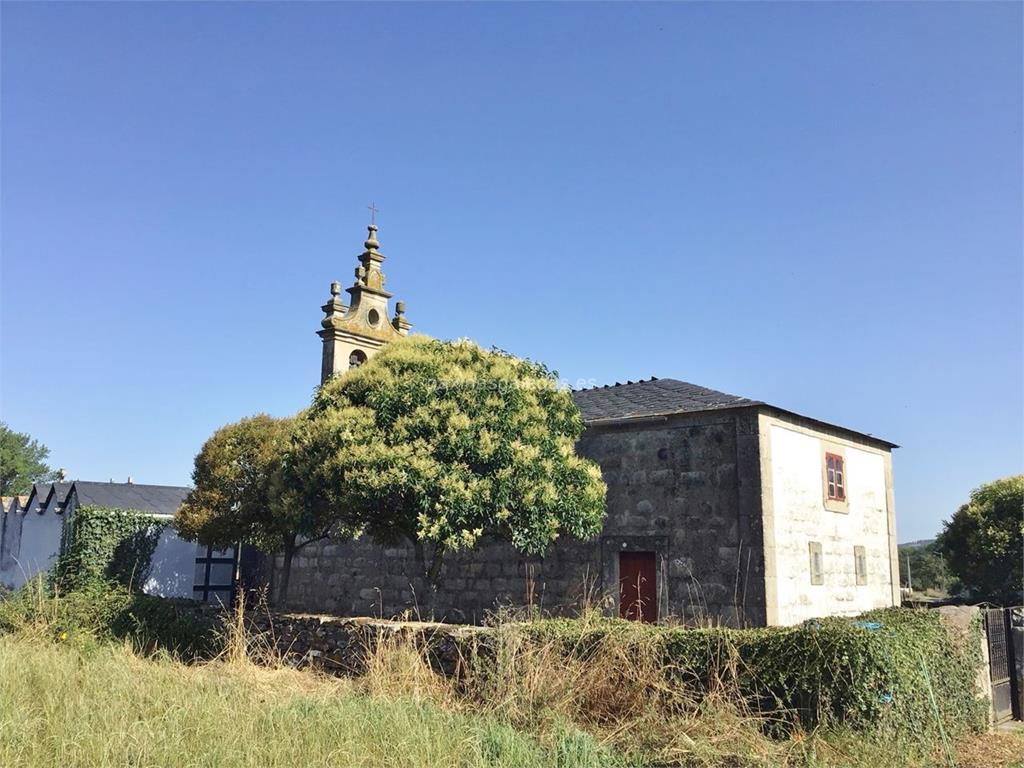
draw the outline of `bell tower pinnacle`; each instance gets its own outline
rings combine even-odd
[[[380,266],[386,257],[379,251],[380,245],[376,237],[377,227],[375,223],[368,225],[368,236],[364,243],[364,252],[358,256],[359,265],[355,269],[355,283],[345,291],[351,296],[351,303],[347,308],[340,298],[341,284],[336,281],[331,284],[331,298],[321,307],[325,315],[321,322],[322,328],[318,333],[322,340],[321,385],[332,376],[359,366],[387,342],[407,335],[412,325],[405,319],[405,303],[398,300],[394,317],[388,322],[390,293],[384,289],[385,276]]]

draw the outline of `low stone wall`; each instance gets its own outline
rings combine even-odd
[[[830,617],[789,628],[752,629],[657,627],[637,623],[546,621],[486,627],[303,614],[277,614],[255,611],[248,617],[250,646],[257,652],[267,647],[288,665],[338,675],[360,675],[377,649],[386,662],[381,669],[389,678],[403,667],[403,657],[385,656],[408,642],[424,654],[436,672],[458,683],[458,688],[472,696],[491,696],[493,680],[505,685],[537,671],[554,676],[560,668],[576,669],[578,664],[597,665],[602,677],[620,670],[630,679],[630,665],[622,666],[620,653],[656,653],[649,659],[664,666],[662,683],[698,699],[728,680],[754,713],[767,702],[765,713],[776,724],[792,717],[806,725],[843,723],[859,730],[878,726],[920,736],[941,716],[941,725],[954,735],[981,725],[984,718],[974,695],[975,673],[970,655],[960,656],[956,633],[969,632],[974,640],[977,607],[934,612],[893,609],[869,614],[859,620]],[[921,666],[907,654],[920,653]],[[941,701],[941,713],[936,709],[933,695]]]
[[[249,644],[256,652],[265,651],[278,655],[285,664],[298,668],[310,668],[337,675],[356,675],[364,672],[368,655],[382,643],[410,640],[418,647],[427,650],[431,662],[437,671],[447,676],[457,675],[465,655],[475,652],[481,638],[488,630],[483,627],[422,622],[406,622],[361,618],[341,618],[332,616],[305,614],[263,614],[250,615],[248,620]]]

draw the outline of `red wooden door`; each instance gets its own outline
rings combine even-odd
[[[656,557],[654,552],[619,552],[619,563],[620,617],[645,622],[655,622],[657,618],[656,577]]]

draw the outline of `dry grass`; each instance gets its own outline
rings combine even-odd
[[[534,735],[548,745],[569,727],[580,727],[604,746],[626,757],[631,763],[700,766],[775,766],[786,762],[788,747],[762,734],[763,717],[744,711],[735,690],[724,682],[698,701],[671,682],[674,670],[663,665],[653,642],[626,644],[606,640],[585,655],[566,654],[553,643],[528,642],[512,627],[496,627],[498,641],[484,664],[465,658],[454,680],[436,674],[426,643],[417,642],[410,633],[389,633],[366,649],[366,672],[353,682],[364,692],[378,697],[430,700],[447,709],[462,713],[478,713]]]
[[[237,658],[188,666],[167,658],[141,658],[131,648],[105,644],[82,646],[17,635],[0,636],[0,764],[6,768],[110,768],[117,766],[249,768],[365,766],[369,768],[459,766],[464,768],[538,766],[588,766],[612,763],[592,742],[582,744],[578,737],[564,738],[547,748],[495,720],[438,706],[433,700],[366,696],[364,684],[285,669],[268,669]]]
[[[365,649],[365,664],[363,672],[354,682],[369,695],[385,698],[405,698],[417,701],[427,699],[457,710],[465,710],[456,697],[454,682],[434,671],[424,650],[416,644],[408,634],[397,632],[388,632],[379,636],[376,642]]]
[[[441,675],[421,628],[384,628],[365,649],[363,674],[344,681],[286,668],[271,637],[248,634],[241,607],[225,626],[220,657],[209,664],[183,665],[166,657],[142,658],[136,649],[99,643],[84,636],[56,637],[44,609],[12,635],[0,636],[0,766],[318,766],[556,766],[638,765],[836,768],[1024,768],[1024,737],[1013,733],[980,737],[960,743],[953,759],[940,748],[930,752],[856,733],[791,733],[785,741],[770,738],[763,733],[766,713],[748,711],[728,672],[697,699],[674,682],[682,671],[665,666],[652,637],[641,633],[627,643],[608,637],[584,652],[568,653],[554,642],[529,641],[515,627],[497,622],[485,659],[463,658],[456,676]]]
[[[979,735],[961,743],[957,751],[957,768],[993,768],[993,766],[1001,766],[1005,768],[1024,768],[1024,730],[1013,732],[1003,732]]]
[[[580,724],[602,742],[622,753],[646,756],[659,763],[709,765],[734,762],[739,755],[750,765],[776,765],[779,760],[779,748],[759,731],[760,720],[743,709],[740,696],[723,680],[699,700],[671,681],[676,670],[666,667],[653,641],[640,640],[627,644],[607,638],[584,654],[566,654],[553,643],[526,643],[520,633],[500,631],[496,663],[490,673],[469,682],[469,695],[475,705],[520,728],[535,731],[563,721]]]
[[[247,634],[241,608],[223,630],[222,653],[212,662],[184,664],[165,653],[97,640],[82,623],[65,630],[68,605],[63,597],[40,593],[31,612],[8,610],[0,637],[0,765],[4,768],[74,768],[153,767],[268,768],[302,766],[392,768],[556,766],[562,768],[622,765],[620,760],[571,727],[540,741],[496,720],[452,703],[447,686],[404,641],[380,644],[366,675],[351,681],[286,668],[270,639]]]
[[[959,745],[953,762],[940,744],[930,748],[855,732],[807,733],[798,728],[783,740],[768,737],[762,727],[773,714],[747,710],[735,686],[735,675],[712,681],[708,693],[697,699],[673,682],[681,671],[665,666],[652,637],[628,643],[608,638],[584,653],[569,653],[552,643],[529,642],[514,627],[496,624],[498,640],[487,665],[465,660],[455,681],[434,673],[429,651],[409,633],[394,633],[367,649],[367,670],[353,683],[374,696],[432,701],[453,712],[482,714],[549,743],[569,725],[585,730],[596,742],[622,756],[629,764],[701,767],[908,768],[1024,768],[1024,738],[999,734],[971,739]]]

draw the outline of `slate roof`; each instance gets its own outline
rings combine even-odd
[[[721,392],[673,379],[651,379],[574,391],[573,397],[586,422],[695,412],[758,405],[762,402]]]
[[[24,509],[39,512],[45,506],[47,499],[52,488],[52,483],[34,483],[32,489],[29,494],[29,498]]]
[[[78,504],[132,509],[160,514],[173,515],[181,505],[190,490],[188,487],[103,482],[75,481],[73,485],[73,491],[77,496]]]
[[[52,496],[55,499],[60,509],[57,511],[63,511],[63,506],[67,500],[68,494],[73,485],[73,482],[53,482],[45,496],[40,496],[40,503],[44,506],[49,505]]]
[[[594,425],[628,419],[637,419],[747,407],[764,407],[775,413],[809,422],[815,425],[848,433],[889,448],[897,448],[896,444],[869,434],[801,415],[765,402],[729,394],[673,379],[652,379],[574,391],[573,396],[586,424]]]

